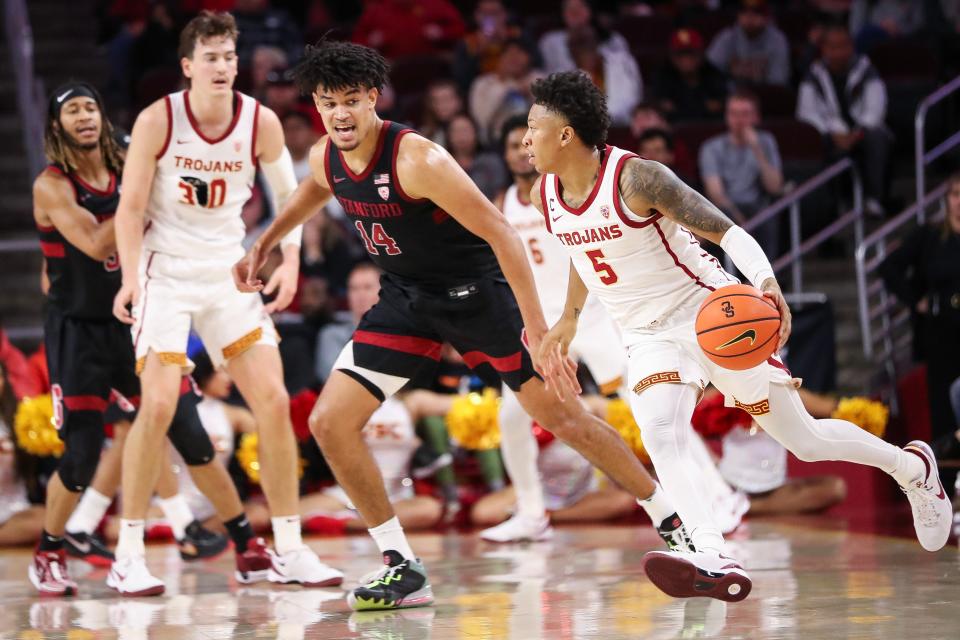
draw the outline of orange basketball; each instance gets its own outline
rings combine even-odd
[[[775,304],[753,286],[739,284],[721,288],[711,293],[701,306],[697,315],[695,328],[699,345],[710,360],[725,368],[733,370],[745,370],[761,364],[773,354],[777,347],[780,324],[780,316]]]

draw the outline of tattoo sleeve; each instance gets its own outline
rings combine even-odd
[[[655,210],[698,234],[712,239],[721,237],[734,223],[715,206],[701,194],[684,183],[668,168],[657,162],[640,159],[630,159],[620,177],[620,187],[623,198],[634,211]],[[643,205],[635,208],[635,204]]]

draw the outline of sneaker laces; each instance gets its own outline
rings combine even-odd
[[[360,581],[361,585],[368,588],[374,586],[387,577],[392,577],[400,567],[401,568],[408,563],[406,559],[404,561],[396,565],[386,565],[380,569],[368,573],[363,576]]]
[[[65,576],[60,563],[59,558],[53,558],[48,561],[49,572],[54,579],[59,582],[62,582],[66,580]]]
[[[916,488],[906,489],[901,486],[901,489],[906,495],[911,504],[916,508],[917,518],[922,526],[927,527],[936,527],[939,523],[939,513],[935,507],[932,499],[922,492],[932,491],[932,488],[924,483],[923,488]]]

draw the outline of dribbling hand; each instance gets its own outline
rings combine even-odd
[[[782,348],[788,340],[791,332],[792,324],[792,316],[786,301],[778,284],[774,278],[769,278],[762,283],[761,289],[765,297],[769,298],[776,306],[780,314],[780,324],[778,350]]]
[[[113,314],[117,319],[126,324],[134,325],[135,319],[132,313],[132,309],[138,305],[140,296],[140,288],[138,282],[128,283],[124,282],[115,297],[113,305]]]

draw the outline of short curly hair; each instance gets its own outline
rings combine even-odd
[[[322,40],[315,45],[307,45],[302,59],[293,70],[294,77],[302,94],[308,95],[316,91],[319,86],[334,91],[357,87],[368,89],[375,88],[381,92],[387,79],[390,67],[386,59],[375,50],[364,46],[348,42]]]
[[[598,148],[606,142],[610,121],[605,95],[584,72],[577,70],[554,73],[543,79],[533,82],[532,89],[534,103],[542,106],[566,119],[585,145]]]

